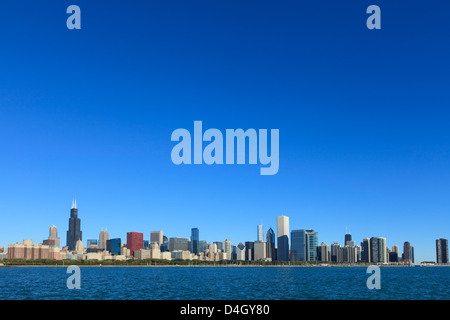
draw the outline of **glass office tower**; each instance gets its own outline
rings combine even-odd
[[[197,255],[199,254],[199,229],[197,228],[192,228],[191,231],[191,252]]]
[[[306,261],[306,234],[305,230],[292,230],[291,233],[291,261]]]
[[[317,261],[317,257],[318,237],[318,233],[311,229],[305,231],[306,241],[305,239],[306,245],[306,260],[309,261]]]
[[[275,234],[272,228],[269,228],[268,233],[267,231],[266,237],[267,247],[266,245],[267,251],[266,256],[272,260],[272,261],[276,260],[276,256],[275,239]]]
[[[442,238],[436,240],[436,262],[439,264],[445,264],[449,263],[448,243],[448,239],[444,239]]]
[[[106,241],[106,248],[111,254],[112,255],[120,255],[121,253],[121,249],[122,243],[120,238],[114,238]]]
[[[261,225],[257,225],[257,241],[264,241],[264,237],[263,232],[264,234],[264,228],[262,224]]]

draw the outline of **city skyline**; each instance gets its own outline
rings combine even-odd
[[[389,262],[391,258],[388,253],[395,252],[395,259],[400,258],[405,261],[416,262],[413,246],[407,241],[403,242],[403,254],[400,254],[398,245],[388,246],[385,237],[372,236],[370,239],[366,237],[356,244],[346,226],[344,243],[336,242],[327,244],[320,240],[319,232],[311,229],[294,230],[289,228],[289,216],[282,215],[277,217],[277,234],[274,234],[270,226],[265,238],[263,233],[264,223],[257,224],[257,234],[254,240],[249,239],[244,242],[235,243],[229,239],[218,241],[201,239],[199,228],[195,227],[191,228],[191,236],[187,238],[176,236],[164,237],[168,240],[167,247],[168,251],[187,250],[195,254],[199,254],[199,242],[204,242],[214,246],[220,251],[230,254],[231,248],[243,243],[247,246],[250,243],[259,256],[269,257],[272,253],[268,242],[274,240],[276,260],[283,261],[318,261],[324,249],[317,250],[324,245],[332,250],[327,254],[331,254],[330,261],[340,261],[343,257],[337,258],[333,248],[337,246],[345,249],[340,255],[354,254],[356,262],[356,247],[358,247],[358,259],[368,259],[372,262]],[[135,249],[151,248],[151,244],[157,243],[158,248],[163,244],[163,230],[157,231],[148,231],[148,238],[145,232],[128,231],[125,238],[127,242],[123,242],[122,237],[115,237],[111,240],[124,243],[133,257]],[[71,235],[73,239],[66,240],[66,247],[68,251],[79,250],[74,245],[79,239],[82,244],[80,224],[81,220],[78,216],[78,210],[75,199],[73,199],[69,219],[69,227],[66,234]],[[107,244],[109,240],[109,232],[102,229],[99,233],[98,238],[90,238],[86,240],[86,249],[93,243],[101,249],[107,249]],[[48,240],[44,239],[41,244],[59,247],[60,238],[56,236],[58,228],[54,225],[50,225]],[[449,241],[443,238],[435,240],[436,261],[443,258],[448,264],[448,254],[441,253],[448,249],[448,244],[442,245],[444,249],[438,249],[438,242],[443,241]],[[286,243],[285,234],[288,234],[287,258],[283,255],[279,258],[279,244],[283,247]],[[185,246],[181,241],[178,245],[171,242],[177,240],[190,240]],[[352,253],[346,251],[351,247],[355,249]],[[365,241],[369,242],[370,250],[365,245]],[[14,242],[7,245],[19,244],[21,242]],[[264,247],[260,247],[259,243],[264,244]],[[29,238],[22,240],[30,242]],[[257,260],[252,251],[252,257]],[[348,257],[343,260],[347,261]]]
[[[366,4],[351,2],[291,1],[283,4],[262,0],[252,5],[233,0],[225,2],[207,1],[202,5],[176,0],[169,2],[142,1],[139,8],[123,1],[106,6],[97,1],[82,1],[82,30],[67,30],[67,5],[36,2],[9,1],[3,5],[0,15],[5,50],[0,50],[0,177],[1,245],[27,238],[40,242],[47,237],[48,226],[53,225],[64,231],[67,225],[67,199],[77,198],[82,218],[83,239],[97,238],[101,228],[108,228],[111,237],[125,238],[126,232],[160,230],[173,236],[189,237],[192,227],[198,227],[204,239],[239,242],[255,239],[257,223],[264,220],[265,228],[277,229],[276,216],[284,214],[290,217],[290,230],[310,229],[319,231],[321,243],[343,242],[345,226],[351,226],[354,240],[374,236],[385,237],[389,247],[409,241],[414,247],[416,260],[434,260],[434,239],[450,238],[449,95],[450,51],[445,10],[436,10],[436,6],[412,5],[391,1],[383,2],[383,29],[369,31],[366,26]],[[183,127],[192,132],[194,121],[202,121],[204,128],[279,129],[279,169],[276,175],[260,176],[260,165],[175,165],[171,159],[171,152],[176,143],[171,140],[172,131]],[[61,244],[66,243],[66,235],[60,232]]]

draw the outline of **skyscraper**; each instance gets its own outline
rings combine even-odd
[[[412,261],[412,255],[411,246],[409,242],[407,240],[405,243],[404,241],[403,252],[403,259],[402,257],[403,262],[407,263],[411,263]]]
[[[355,245],[357,252],[357,260],[358,262],[361,261],[361,246],[357,245]]]
[[[134,255],[134,251],[139,249],[143,249],[143,233],[133,232],[128,232],[127,235],[127,241],[126,246],[130,251],[130,255],[132,256]]]
[[[339,243],[333,243],[330,248],[331,254],[331,261],[336,262],[343,262],[343,252],[341,247]]]
[[[307,260],[306,255],[306,234],[305,230],[292,230],[291,233],[291,261],[305,261]]]
[[[306,260],[309,261],[317,261],[317,257],[318,237],[318,233],[311,229],[309,229],[305,231],[306,241],[305,240],[306,248]]]
[[[60,239],[57,234],[57,227],[53,225],[49,228],[49,236],[47,240],[43,240],[43,245],[48,245],[51,247],[61,248],[60,247]]]
[[[266,245],[267,251],[267,255],[266,253],[267,258],[269,258],[273,261],[277,260],[276,259],[275,237],[275,234],[272,228],[269,228],[268,232],[266,234],[266,239],[267,247]]]
[[[236,248],[236,260],[245,260],[245,256],[246,252],[244,244],[241,243],[240,242]]]
[[[445,264],[449,263],[448,243],[448,239],[442,239],[442,238],[436,240],[436,262],[439,264]]]
[[[343,262],[348,263],[356,263],[358,260],[357,254],[357,250],[356,246],[347,244],[343,249],[342,251],[343,253]],[[349,241],[346,243],[350,243],[354,241]]]
[[[373,237],[371,238],[370,239],[370,262],[375,263],[386,263],[388,260],[386,248],[386,238],[380,237]]]
[[[259,224],[261,225],[257,225],[257,241],[264,241],[264,229],[263,224]]]
[[[120,255],[121,253],[121,239],[119,238],[114,238],[106,241],[106,250],[110,252],[112,256],[113,255]]]
[[[237,247],[234,245],[232,245],[231,248],[232,249],[231,260],[237,260]]]
[[[277,239],[278,243],[277,256],[277,260],[282,261],[289,261],[289,217],[285,216],[281,216],[277,217]]]
[[[311,229],[306,230],[292,230],[291,235],[291,261],[317,261],[318,234],[318,233]]]
[[[345,235],[344,247],[346,246],[348,241],[352,241],[352,237],[350,233],[348,231]]]
[[[370,243],[370,239],[368,238],[364,238],[362,243],[361,244],[361,260],[367,263],[370,263],[371,261]]]
[[[319,261],[330,261],[330,250],[328,245],[322,242],[319,250],[320,254]]]
[[[78,210],[76,207],[76,201],[75,199],[72,203],[72,207],[70,211],[69,225],[69,229],[67,232],[66,244],[68,248],[69,251],[74,251],[76,248],[76,244],[78,240],[82,240],[81,221],[78,217]]]
[[[246,243],[245,241],[245,260],[249,261],[253,261],[254,259],[254,242],[247,241]]]
[[[262,241],[255,241],[254,244],[254,252],[253,257],[255,261],[261,260],[265,260],[266,258],[266,242]]]
[[[231,260],[232,249],[231,245],[231,241],[230,239],[226,239],[224,242],[224,251],[226,254],[226,259]]]
[[[102,230],[99,235],[99,240],[98,244],[99,248],[104,249],[105,251],[106,247],[106,241],[109,240],[109,233],[108,231],[104,231]]]
[[[163,231],[151,231],[150,234],[150,244],[157,243],[160,247],[164,242],[164,240]]]
[[[375,263],[379,262],[378,242],[378,238],[377,237],[373,237],[371,238],[370,239],[370,258],[371,262]]]
[[[192,228],[191,231],[191,252],[197,255],[199,254],[199,229],[197,228]]]

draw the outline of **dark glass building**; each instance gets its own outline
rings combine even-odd
[[[291,233],[291,261],[306,261],[306,235],[305,230],[292,230]]]
[[[245,260],[250,261],[250,260],[254,260],[254,242],[253,242],[247,241],[249,242],[245,242]]]
[[[169,244],[168,242],[164,242],[160,247],[161,252],[169,252]]]
[[[370,257],[371,257],[370,250],[370,239],[366,238],[365,238],[361,244],[361,261],[369,263],[371,262]]]
[[[112,256],[113,255],[120,255],[121,253],[121,249],[122,243],[120,238],[114,238],[106,241],[106,250],[110,252]]]
[[[346,246],[348,241],[352,241],[352,237],[350,233],[346,233],[345,236],[344,246]]]
[[[287,235],[283,235],[283,236],[278,237],[278,253],[277,260],[282,261],[288,261],[289,259],[289,238]]]
[[[197,228],[192,228],[191,231],[191,252],[197,255],[199,254],[199,229]]]
[[[448,239],[442,239],[442,238],[436,240],[436,262],[439,264],[445,264],[449,263],[448,243]]]
[[[76,207],[76,200],[74,200],[73,204],[72,202],[72,207],[70,211],[69,225],[69,229],[67,232],[67,237],[66,244],[68,248],[69,252],[75,250],[75,247],[78,240],[82,240],[81,224],[81,220],[78,217],[78,210]]]
[[[397,252],[389,252],[389,262],[398,262],[398,256]]]
[[[311,229],[307,229],[309,230],[306,230],[306,260],[309,261],[317,261],[317,257],[318,237],[318,233]]]
[[[311,229],[306,230],[300,229],[302,230],[291,230],[291,261],[317,261],[318,233]]]
[[[271,258],[273,262],[274,261],[276,260],[276,256],[275,239],[276,237],[274,232],[272,228],[269,228],[266,235],[266,250],[267,250],[266,254],[267,258]]]

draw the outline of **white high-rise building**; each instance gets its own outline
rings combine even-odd
[[[289,261],[289,217],[282,215],[284,216],[281,216],[277,217],[277,238],[278,244],[277,255],[277,259],[280,261]]]
[[[230,239],[226,239],[224,242],[224,251],[226,254],[226,259],[231,260],[232,252],[231,241]]]

